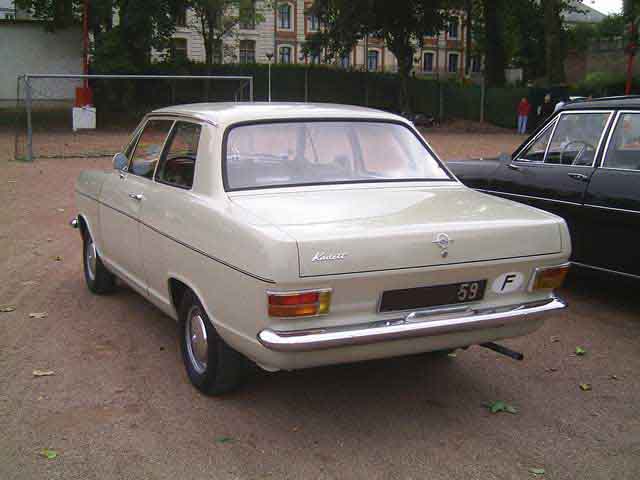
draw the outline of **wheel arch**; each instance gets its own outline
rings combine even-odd
[[[199,300],[212,324],[215,327],[217,323],[216,317],[206,303],[202,294],[190,281],[179,275],[171,274],[168,279],[168,289],[169,295],[175,314],[175,319],[179,321],[179,314],[180,304],[186,291],[191,291],[197,298]]]

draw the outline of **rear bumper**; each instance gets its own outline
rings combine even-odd
[[[566,308],[566,303],[556,297],[545,300],[500,307],[486,307],[479,309],[467,307],[454,308],[448,312],[417,312],[398,318],[343,327],[332,327],[320,329],[288,331],[262,330],[258,335],[258,340],[267,349],[279,352],[307,352],[356,345],[364,345],[402,339],[436,336],[500,327],[519,322],[536,320],[548,313]]]

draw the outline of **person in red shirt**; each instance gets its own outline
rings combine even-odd
[[[526,97],[523,97],[519,103],[517,108],[518,122],[518,134],[525,134],[527,129],[527,122],[531,109],[531,105],[528,101]]]

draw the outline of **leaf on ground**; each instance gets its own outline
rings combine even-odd
[[[7,183],[14,184],[18,182],[15,180],[8,180]]]
[[[492,413],[506,412],[512,414],[516,414],[517,410],[515,407],[504,402],[499,400],[492,403],[486,405]]]
[[[58,455],[58,453],[54,450],[45,448],[45,449],[42,450],[41,455],[42,456],[50,460],[55,459]]]
[[[592,390],[592,388],[591,384],[587,383],[581,383],[579,386],[579,388],[583,391],[588,391]]]
[[[531,468],[530,467],[529,472],[535,475],[544,475],[545,473],[545,469],[541,468]]]
[[[46,318],[48,315],[48,313],[46,312],[35,312],[29,314],[29,318],[40,319]]]
[[[58,255],[54,257],[54,260],[57,261],[62,261],[62,257]]]
[[[575,350],[575,354],[578,356],[582,356],[586,354],[586,350],[582,347],[581,346],[577,346]]]
[[[611,376],[610,374],[610,379],[614,380],[618,380],[620,378],[617,375],[613,374]]]
[[[0,308],[0,313],[7,313],[12,312],[16,310],[16,307],[12,305],[1,305]]]
[[[57,211],[62,213],[63,212],[66,210],[63,208],[57,208]]]
[[[558,370],[558,368],[554,367],[549,367],[545,369],[548,372],[557,372]]]
[[[31,286],[38,285],[38,283],[37,281],[29,280],[30,281],[25,281],[20,284],[23,286]]]
[[[457,353],[455,352],[451,352],[446,355],[451,358],[455,358],[457,357]]]
[[[34,377],[39,377],[50,376],[55,375],[55,372],[50,370],[39,370],[37,369],[32,372]]]
[[[550,339],[551,343],[556,343],[560,341],[559,336],[551,336]]]
[[[230,437],[226,436],[222,436],[215,439],[216,443],[228,443],[232,441],[233,439]]]

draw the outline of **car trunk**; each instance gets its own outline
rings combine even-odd
[[[233,196],[233,201],[262,219],[274,224],[294,238],[298,245],[300,277],[304,277],[413,268],[524,257],[556,253],[562,250],[559,218],[542,211],[499,198],[475,192],[459,185],[444,185],[440,186],[413,188],[409,187],[341,188],[299,192],[244,194]],[[443,233],[449,238],[449,244],[445,249]]]

